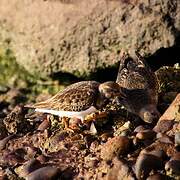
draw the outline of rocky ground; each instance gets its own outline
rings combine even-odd
[[[48,116],[43,114],[34,113],[23,106],[29,101],[32,101],[26,91],[19,89],[11,89],[1,87],[0,92],[0,153],[0,179],[26,179],[30,180],[53,179],[106,179],[110,180],[125,179],[146,179],[151,180],[158,179],[180,179],[180,96],[179,92],[180,88],[180,69],[178,65],[174,67],[164,67],[159,69],[156,73],[160,81],[159,103],[158,108],[162,115],[156,124],[147,124],[134,115],[127,113],[125,109],[109,105],[107,108],[108,116],[95,122],[96,129],[85,124],[80,126],[74,121],[70,122],[70,126],[76,126],[75,132],[65,131],[62,124],[57,117]],[[42,94],[34,101],[39,101],[47,97]]]

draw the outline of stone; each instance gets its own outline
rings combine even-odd
[[[104,179],[109,180],[113,180],[122,179],[132,180],[136,179],[134,178],[130,169],[126,163],[121,160],[119,160],[116,158],[114,158],[112,162],[113,165],[111,169],[110,167],[108,172],[107,175],[108,176]]]
[[[1,0],[0,5],[0,34],[1,46],[10,48],[15,54],[17,63],[30,73],[37,76],[46,77],[58,72],[65,72],[80,76],[88,75],[99,68],[103,68],[115,65],[119,60],[119,55],[122,49],[128,50],[131,52],[139,48],[145,54],[152,54],[161,48],[166,48],[171,47],[176,44],[177,39],[180,32],[180,2],[176,0],[157,1],[141,0],[124,1],[96,0],[85,1],[81,0],[61,1],[47,1],[41,0],[37,1],[31,0],[24,1],[18,0]]]
[[[143,149],[141,153],[146,153],[150,154],[153,153],[154,156],[154,153],[152,152],[157,152],[160,151],[158,152],[162,151],[169,157],[173,156],[176,152],[176,150],[174,144],[173,144],[166,142],[162,142],[158,140],[156,140],[156,141],[144,149]]]
[[[135,173],[137,178],[139,179],[143,178],[141,179],[146,179],[148,176],[150,172],[150,171],[154,169],[154,170],[161,169],[163,167],[163,163],[161,159],[161,158],[158,157],[151,154],[145,154],[141,153],[138,157],[136,161],[135,168]]]
[[[165,164],[165,170],[166,170],[168,175],[170,175],[174,174],[179,176],[180,174],[180,152],[176,152],[178,153],[174,154],[174,156],[172,156],[170,160]]]
[[[57,177],[57,176],[59,172],[59,171],[56,167],[46,166],[47,167],[43,167],[36,170],[29,174],[26,178],[28,180],[42,180],[46,179],[49,180],[54,178]]]
[[[178,146],[180,146],[180,132],[176,132],[175,135],[175,144]]]
[[[102,144],[101,151],[101,158],[106,161],[113,159],[113,157],[120,156],[118,155],[126,154],[130,145],[130,140],[126,137],[121,136],[117,136],[115,137],[114,137],[110,139],[103,145]]]
[[[158,132],[164,133],[172,129],[174,124],[176,123],[174,122],[179,122],[180,120],[180,93],[179,93],[174,100],[170,105],[163,115],[160,118],[157,124],[156,125],[153,130],[158,133],[160,133]]]
[[[145,130],[141,131],[136,134],[136,138],[141,139],[139,140],[152,139],[156,137],[156,133],[154,131],[150,130]]]
[[[10,140],[16,136],[14,135],[10,135],[4,138],[5,139],[0,140],[0,151],[3,150],[6,146],[9,140]]]
[[[146,179],[149,180],[161,180],[168,179],[168,177],[167,176],[162,174],[157,173],[152,175],[151,175]]]
[[[29,174],[36,170],[37,169],[41,167],[41,165],[39,161],[35,159],[32,159],[28,161],[24,164],[16,169],[16,173],[21,177],[25,177]]]

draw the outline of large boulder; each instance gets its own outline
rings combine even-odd
[[[122,49],[128,50],[132,52],[136,49],[140,49],[145,54],[152,54],[162,47],[170,47],[175,45],[180,34],[180,0],[152,0],[89,0],[88,1],[80,0],[0,0],[0,41],[4,43],[0,45],[8,44],[15,54],[17,63],[24,67],[30,74],[37,74],[44,77],[60,71],[74,74],[78,76],[88,75],[89,73],[93,72],[98,68],[102,68],[114,65],[119,59],[119,54]]]

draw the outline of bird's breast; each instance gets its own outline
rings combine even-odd
[[[81,111],[61,111],[49,109],[42,109],[38,108],[34,110],[37,112],[47,113],[50,114],[55,115],[60,117],[64,117],[73,118],[73,117],[77,118],[84,119],[85,116],[92,113],[96,112],[98,110],[93,106],[89,107],[88,109]]]

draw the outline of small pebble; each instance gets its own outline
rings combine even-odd
[[[96,135],[97,134],[97,130],[94,123],[92,122],[90,126],[90,132],[92,135]]]
[[[103,133],[100,137],[102,142],[106,142],[108,139],[109,138],[113,135],[109,133]]]
[[[176,132],[175,135],[175,144],[178,146],[180,146],[180,132]]]
[[[39,125],[37,130],[42,131],[43,131],[49,127],[50,126],[50,122],[48,116],[47,118],[43,120],[43,122]]]
[[[147,129],[143,126],[141,125],[140,125],[138,126],[134,129],[135,134],[136,133],[141,132]]]
[[[156,134],[154,131],[150,130],[144,130],[142,131],[141,131],[136,134],[136,138],[141,139],[139,140],[151,139],[155,138]]]

